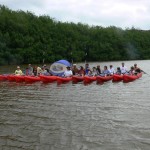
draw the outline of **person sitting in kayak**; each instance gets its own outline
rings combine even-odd
[[[93,67],[92,70],[92,74],[93,76],[97,76],[97,72],[96,67]]]
[[[17,70],[15,70],[15,75],[23,75],[22,70],[21,71],[20,66],[17,66]]]
[[[72,70],[73,74],[73,75],[77,75],[79,72],[78,68],[77,68],[76,64],[73,64]]]
[[[104,71],[103,69],[102,74],[99,75],[101,76],[107,76],[111,75],[109,70],[108,70],[107,66],[104,66]]]
[[[33,75],[35,76],[39,76],[41,73],[42,69],[38,66],[34,66],[33,71]]]
[[[94,76],[98,76],[97,75],[96,67],[93,67],[91,72],[90,68],[86,68],[88,69],[88,73],[85,75],[90,77]]]
[[[100,75],[101,73],[100,65],[97,65],[96,72],[97,70],[97,75]]]
[[[90,70],[89,69],[88,74],[85,75],[91,77],[93,76],[93,72]]]
[[[39,76],[40,75],[42,71],[41,67],[37,66],[37,76]]]
[[[120,67],[117,67],[117,72],[116,70],[115,74],[121,75],[121,71]]]
[[[109,71],[111,75],[115,74],[115,68],[114,70],[113,65],[110,65],[110,67]]]
[[[45,64],[41,67],[44,67],[48,74],[50,74],[50,72],[46,64]]]
[[[45,69],[45,67],[40,68],[43,69],[41,71],[41,75],[49,75],[48,71]]]
[[[88,63],[86,64],[85,65],[85,73],[87,76],[90,70],[91,72],[91,70]]]
[[[90,71],[91,73],[91,69],[88,67],[86,67],[85,70],[85,75],[88,75],[89,73]]]
[[[28,63],[28,70],[27,74],[29,75],[33,75],[33,68],[30,63],[29,65]]]
[[[66,71],[65,69],[64,76],[65,77],[72,77],[73,74],[71,69],[70,66],[65,67],[68,69]]]
[[[129,75],[135,75],[135,71],[133,66],[132,65],[129,71]]]
[[[136,65],[138,64],[134,64],[134,69],[135,73],[139,73],[143,71]]]
[[[36,76],[37,76],[37,66],[34,66],[33,69],[33,75]]]
[[[83,67],[84,66],[80,66],[79,73],[78,71],[79,76],[84,76],[85,75],[85,71]]]
[[[85,73],[86,76],[93,76],[92,73],[91,69],[90,68],[86,68]]]
[[[127,69],[127,68],[123,62],[120,68],[121,70],[122,75],[123,74],[126,74],[128,72]]]

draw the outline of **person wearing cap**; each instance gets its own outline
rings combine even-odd
[[[17,70],[15,70],[15,75],[23,75],[22,70],[21,71],[20,66],[17,66]]]
[[[70,70],[70,66],[65,67],[68,69],[66,71],[65,69],[64,76],[65,77],[72,77],[73,73],[71,69]]]

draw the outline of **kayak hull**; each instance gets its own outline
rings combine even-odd
[[[123,75],[114,74],[113,77],[112,81],[114,82],[118,82],[123,80]]]
[[[25,80],[25,76],[23,76],[17,75],[19,76],[15,76],[16,83],[17,82],[24,82]]]
[[[71,81],[72,79],[72,77],[57,77],[57,83],[59,84],[63,83],[67,83]]]
[[[0,75],[0,81],[4,81],[8,80],[8,75]]]
[[[57,80],[57,76],[46,76],[42,75],[44,76],[40,76],[41,81],[44,83],[51,83],[56,81]]]
[[[113,76],[97,76],[96,80],[97,80],[98,83],[102,82],[106,82],[112,80],[113,78]]]
[[[30,76],[25,76],[25,82],[27,83],[31,83],[41,81],[40,77]]]
[[[13,82],[15,82],[16,81],[15,76],[16,75],[8,75],[7,79],[8,77],[8,81]]]
[[[90,83],[96,81],[96,76],[84,76],[84,83]]]
[[[131,82],[141,77],[142,77],[142,73],[138,73],[137,75],[126,75],[128,74],[123,75],[123,82],[128,83],[126,82]]]
[[[84,79],[84,77],[82,76],[73,76],[72,79],[73,82],[77,83],[78,82],[82,82]]]

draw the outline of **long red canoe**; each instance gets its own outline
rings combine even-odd
[[[57,83],[59,84],[63,83],[67,83],[71,81],[72,79],[72,77],[57,77]]]
[[[8,75],[0,75],[0,81],[4,81],[8,80]]]
[[[142,73],[138,73],[137,75],[126,75],[128,74],[123,75],[123,82],[131,82],[141,77],[142,77]]]
[[[17,81],[15,79],[15,75],[8,75],[7,79],[9,80],[7,81],[13,82]]]
[[[113,79],[113,76],[97,76],[96,80],[97,80],[98,83],[105,82],[106,82]]]
[[[84,79],[84,77],[82,76],[73,76],[72,79],[73,82],[77,83],[78,82],[82,82]]]
[[[123,75],[114,74],[113,76],[113,80],[111,81],[115,82],[118,82],[123,80]]]
[[[25,82],[27,83],[31,83],[41,81],[40,77],[32,76],[25,76]]]
[[[96,81],[96,76],[84,76],[84,83],[90,83],[94,81]]]
[[[24,82],[25,80],[25,76],[18,75],[16,76],[15,74],[15,78],[16,82]]]
[[[41,75],[40,78],[43,83],[51,83],[57,80],[57,76],[47,76]]]

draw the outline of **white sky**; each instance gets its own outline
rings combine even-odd
[[[9,9],[16,10],[30,11],[36,15],[47,15],[54,19],[58,21],[67,22],[72,22],[76,23],[80,22],[84,24],[92,25],[96,25],[104,27],[113,26],[120,27],[124,29],[133,27],[144,30],[150,30],[150,0],[0,0],[0,4],[3,5],[7,6]]]

